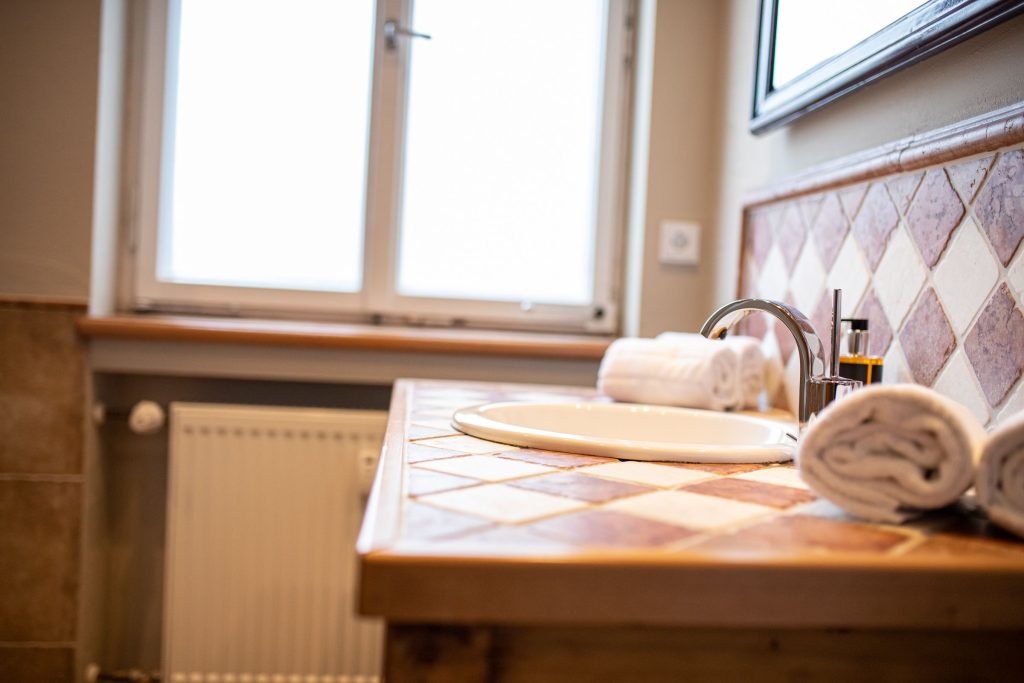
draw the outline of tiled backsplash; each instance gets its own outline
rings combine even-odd
[[[740,295],[785,300],[808,314],[823,339],[828,335],[832,287],[844,289],[844,314],[870,319],[870,354],[885,357],[885,382],[917,382],[959,400],[988,425],[1024,409],[1024,313],[1024,247],[1024,147],[1018,145],[909,172],[874,178],[756,206],[746,211],[740,281]],[[786,381],[772,402],[795,405],[798,364],[792,342],[782,326],[756,315],[745,320],[746,332],[762,338],[766,349],[786,365]]]

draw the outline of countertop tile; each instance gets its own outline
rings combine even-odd
[[[538,532],[566,542],[594,546],[612,546],[650,548],[673,543],[694,535],[695,531],[677,525],[673,525],[618,512],[599,510],[588,510],[535,523],[530,527]]]
[[[518,460],[535,464],[565,469],[597,464],[616,462],[615,458],[609,458],[597,456],[576,454],[533,449],[524,449],[516,451],[512,451],[501,453],[500,457]]]
[[[468,455],[420,462],[415,466],[422,468],[464,477],[471,477],[481,480],[494,482],[556,471],[552,468],[490,455]]]
[[[797,488],[731,477],[717,479],[690,485],[681,490],[688,492],[715,496],[782,509],[790,508],[794,505],[813,501],[817,497],[805,488]]]
[[[745,521],[764,515],[773,511],[770,507],[683,491],[659,491],[616,500],[606,505],[605,509],[615,510],[665,523],[696,529],[712,529]]]
[[[498,522],[515,524],[567,512],[585,507],[584,503],[566,498],[517,488],[502,484],[489,484],[419,497],[421,502],[461,513],[489,519]]]
[[[592,503],[600,503],[630,495],[651,491],[651,487],[639,485],[571,472],[558,472],[558,473],[512,481],[509,485],[517,487],[576,499]]]
[[[670,488],[686,483],[709,478],[710,474],[704,472],[677,468],[658,463],[631,461],[622,461],[582,468],[578,471],[582,473],[662,488]]]
[[[858,553],[880,553],[894,548],[908,541],[909,535],[870,525],[796,514],[783,516],[740,530],[735,533],[716,537],[692,547],[692,551],[719,554],[751,554],[756,555],[793,554],[811,551],[824,551]]]

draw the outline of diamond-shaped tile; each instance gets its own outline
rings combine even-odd
[[[780,509],[785,509],[797,504],[812,501],[817,497],[805,489],[801,489],[785,486],[775,485],[729,477],[722,478],[689,486],[684,489],[689,492],[720,497],[768,506]]]
[[[1011,288],[1015,293],[1019,301],[1024,302],[1024,252],[1022,252],[1011,267],[1007,270],[1007,280]]]
[[[751,519],[768,513],[773,509],[760,505],[682,491],[660,491],[622,499],[612,502],[606,508],[669,524],[679,525],[696,529],[709,529]]]
[[[909,173],[894,177],[886,182],[886,184],[900,214],[905,214],[909,206],[915,191],[919,186],[924,175],[923,173]]]
[[[981,424],[986,424],[989,419],[989,410],[985,399],[977,385],[974,373],[970,368],[965,354],[962,349],[958,349],[949,360],[946,367],[937,380],[933,388],[940,393],[960,403],[966,407],[977,417]]]
[[[809,245],[805,246],[793,270],[789,288],[796,306],[802,311],[811,311],[816,303],[824,287],[825,281],[825,271],[816,250]]]
[[[890,346],[884,357],[884,361],[883,382],[887,384],[902,383],[912,383],[914,380],[912,376],[904,353],[903,353],[898,340],[894,340]]]
[[[781,299],[785,295],[789,273],[778,247],[772,246],[769,250],[760,271],[757,288],[762,297],[770,299]]]
[[[844,316],[849,318],[849,313],[861,300],[870,280],[871,275],[852,236],[845,241],[839,256],[827,277],[826,284],[828,290],[837,289],[843,289],[843,300]]]
[[[1010,418],[1018,415],[1024,413],[1024,381],[1017,381],[1016,390],[1011,392],[1009,397],[1001,409],[997,419],[996,424],[1001,424]]]
[[[982,312],[965,341],[966,352],[989,404],[994,407],[1000,403],[1024,371],[1024,316],[1017,306],[1006,285],[1002,284],[997,289]]]
[[[690,548],[692,552],[712,553],[718,555],[781,555],[796,554],[805,555],[809,552],[829,552],[881,554],[908,540],[907,535],[872,525],[810,516],[799,514],[782,516],[747,528],[733,534],[718,536]]]
[[[487,484],[423,496],[418,499],[421,503],[425,503],[461,514],[513,524],[580,509],[587,504],[571,499],[513,487],[503,484]]]
[[[764,339],[768,329],[768,325],[767,316],[762,314],[753,314],[743,319],[740,323],[739,333],[743,335]]]
[[[975,214],[1003,265],[1009,265],[1013,255],[1024,236],[1024,150],[1016,149],[1001,155],[990,173],[990,177],[981,191],[975,204]]]
[[[556,471],[550,467],[488,455],[471,455],[465,456],[425,461],[418,463],[417,467],[463,477],[469,477],[486,481],[501,481],[514,478]]]
[[[784,364],[788,361],[796,347],[796,342],[791,332],[785,326],[782,322],[773,318],[773,331],[780,358]]]
[[[570,468],[596,464],[614,462],[616,459],[604,457],[533,449],[523,449],[521,450],[501,453],[499,457],[552,467],[563,468]]]
[[[877,182],[871,184],[859,211],[852,224],[852,231],[865,254],[870,267],[875,270],[881,260],[891,233],[899,221],[899,215],[882,184]]]
[[[408,503],[405,507],[404,520],[404,537],[418,539],[450,537],[474,529],[480,529],[489,526],[489,522],[478,517],[440,509],[427,505],[416,503]]]
[[[946,170],[954,187],[960,194],[964,201],[969,202],[973,200],[980,186],[992,163],[994,156],[990,155],[985,157],[966,161],[949,166]]]
[[[798,470],[792,467],[784,466],[766,467],[750,472],[737,475],[734,478],[759,482],[800,489],[808,489],[808,487],[800,475]]]
[[[497,443],[462,434],[455,436],[450,436],[418,441],[417,445],[439,448],[467,453],[483,454],[511,450],[517,450],[517,447]]]
[[[946,256],[934,271],[933,276],[935,287],[956,331],[962,334],[986,300],[998,278],[999,268],[985,240],[972,219],[968,218],[953,239]]]
[[[916,382],[930,387],[956,346],[956,340],[951,326],[933,289],[929,287],[920,298],[907,320],[900,334],[900,342],[907,359],[913,377]]]
[[[758,269],[762,268],[773,241],[773,230],[770,218],[774,210],[774,207],[760,207],[749,211],[745,240],[747,244],[747,249]]]
[[[945,172],[941,169],[932,169],[927,172],[907,217],[907,224],[928,266],[934,266],[943,252],[951,234],[964,216],[964,208],[962,202],[950,184]]]
[[[839,196],[835,193],[830,193],[824,199],[812,232],[813,241],[826,268],[831,268],[835,264],[849,229],[849,222],[840,205]]]
[[[874,281],[874,289],[893,329],[899,329],[904,318],[926,279],[926,270],[917,252],[905,230],[901,228],[894,231],[889,247],[877,269]]]
[[[436,472],[416,467],[407,469],[407,494],[413,497],[479,484],[479,480]]]
[[[531,530],[562,541],[592,546],[655,547],[673,543],[693,535],[695,532],[683,526],[668,524],[623,513],[603,510],[589,510],[542,521],[530,526]]]
[[[709,474],[704,472],[687,470],[656,463],[632,461],[625,461],[580,468],[577,472],[593,475],[634,483],[665,488],[677,486],[681,484],[708,478]]]
[[[886,315],[873,289],[870,289],[856,310],[855,317],[863,318],[868,320],[869,335],[868,340],[868,354],[872,356],[885,357],[892,340],[893,332]]]
[[[830,362],[829,355],[829,340],[831,339],[832,319],[832,306],[833,302],[831,292],[823,291],[816,305],[809,316],[816,332],[824,345],[825,359],[826,364]]]
[[[869,185],[865,183],[842,189],[837,191],[838,198],[844,212],[848,219],[852,221],[861,205]]]
[[[599,503],[629,495],[651,491],[651,487],[638,485],[570,472],[561,472],[553,474],[527,478],[509,482],[510,486],[568,497],[593,503]]]
[[[755,298],[759,296],[757,290],[757,269],[752,256],[748,254],[743,257],[743,264],[740,275],[740,285],[739,290],[741,298]]]
[[[800,216],[795,205],[790,203],[781,213],[777,222],[775,233],[775,243],[779,248],[788,271],[792,271],[794,265],[804,243],[807,231],[803,220]]]
[[[824,195],[820,194],[816,194],[803,197],[795,202],[799,207],[800,214],[806,226],[813,226],[821,207]]]

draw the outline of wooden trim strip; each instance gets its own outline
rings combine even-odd
[[[78,324],[79,334],[89,338],[107,338],[321,348],[478,355],[588,360],[600,360],[611,341],[609,337],[518,332],[387,327],[334,323],[193,317],[189,316],[110,316],[106,317],[83,317]]]
[[[84,313],[87,309],[87,303],[84,299],[52,297],[14,296],[0,295],[0,306],[13,308],[54,309],[79,311]]]
[[[897,173],[910,171],[960,158],[988,152],[1024,141],[1024,101],[1000,109],[924,133],[907,137],[900,140],[814,166],[768,187],[753,191],[745,197],[744,204],[747,208]]]

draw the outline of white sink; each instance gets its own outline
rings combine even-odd
[[[452,421],[454,427],[470,435],[504,444],[636,460],[712,463],[765,463],[791,460],[795,444],[795,424],[744,415],[682,408],[620,403],[583,403],[501,402],[461,409],[455,412]]]

